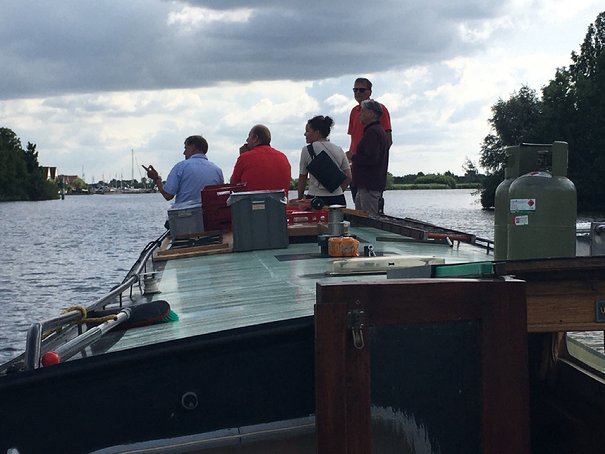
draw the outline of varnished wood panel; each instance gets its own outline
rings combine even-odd
[[[504,452],[529,453],[529,420],[525,283],[520,281],[442,280],[404,280],[387,282],[332,284],[318,284],[316,312],[316,345],[317,403],[316,416],[319,453],[367,453],[371,451],[370,424],[370,392],[369,349],[355,349],[352,345],[352,335],[346,324],[346,311],[363,310],[366,316],[364,335],[368,336],[368,328],[393,324],[412,324],[451,320],[478,320],[481,325],[480,343],[481,349],[480,367],[482,380],[481,399],[482,404],[481,451],[486,454]],[[328,424],[331,430],[323,430],[323,424]],[[347,361],[343,365],[343,354]]]
[[[545,332],[585,330],[605,330],[605,324],[596,322],[595,302],[601,300],[605,300],[605,257],[596,256],[594,257],[579,257],[510,261],[497,264],[496,268],[500,274],[506,274],[527,281],[527,323],[529,332]]]
[[[544,332],[594,330],[605,330],[605,324],[601,322],[596,322],[596,312],[595,307],[596,301],[605,300],[605,283],[600,281],[582,280],[561,280],[557,281],[548,281],[528,282],[527,293],[528,332]]]

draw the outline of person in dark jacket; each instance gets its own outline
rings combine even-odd
[[[386,187],[389,153],[389,147],[386,133],[379,122],[383,111],[379,102],[369,99],[361,103],[360,121],[364,126],[364,133],[357,147],[356,153],[352,157],[352,167],[353,185],[358,189],[355,199],[355,209],[363,210],[374,216],[379,214],[379,202]]]
[[[371,99],[373,83],[368,79],[359,77],[355,80],[353,90],[355,99],[358,104],[352,108],[349,117],[349,124],[347,133],[351,136],[351,140],[349,149],[346,154],[351,163],[351,157],[355,154],[357,146],[363,135],[363,131],[364,125],[360,122],[359,118],[361,110],[361,103],[366,100]],[[392,130],[390,117],[390,113],[385,105],[381,103],[382,111],[380,118],[380,123],[385,130],[387,137],[387,141],[389,150],[392,144]],[[354,201],[356,194],[356,188],[352,185],[350,185],[351,193]]]

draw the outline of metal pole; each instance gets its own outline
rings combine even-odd
[[[62,362],[68,359],[80,351],[89,346],[96,341],[101,338],[103,334],[130,318],[131,310],[130,308],[124,308],[116,315],[116,319],[110,320],[105,322],[100,325],[89,330],[80,336],[77,337],[57,348],[55,352],[59,357]]]

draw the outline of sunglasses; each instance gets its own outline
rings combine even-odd
[[[356,93],[356,92],[363,93],[369,89],[366,88],[355,88],[351,89]]]

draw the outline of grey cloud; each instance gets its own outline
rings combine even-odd
[[[209,86],[221,81],[246,82],[256,80],[308,80],[379,71],[428,63],[474,51],[458,34],[458,25],[463,22],[481,21],[497,14],[503,4],[481,0],[428,0],[424,2],[389,0],[374,4],[359,0],[326,2],[285,0],[255,1],[227,0],[176,2],[137,0],[125,2],[67,0],[59,2],[9,0],[4,4],[0,24],[0,99],[6,99],[104,91],[147,90]],[[248,22],[208,22],[191,29],[168,22],[168,15],[187,5],[225,11],[237,8],[251,8],[253,12]]]

